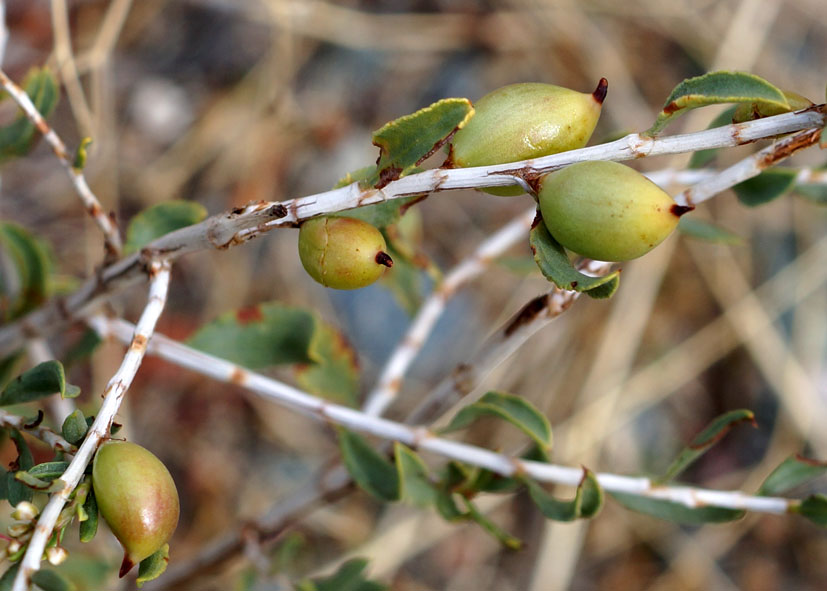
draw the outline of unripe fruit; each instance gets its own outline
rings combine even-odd
[[[579,148],[586,145],[597,123],[608,86],[604,77],[593,93],[583,93],[557,86],[541,83],[519,83],[500,88],[481,98],[475,105],[475,114],[463,128],[457,131],[452,140],[449,160],[454,166],[465,167],[492,165],[530,159]],[[517,195],[523,192],[520,187],[498,187],[485,190],[495,195]]]
[[[299,236],[299,255],[303,266],[310,276],[324,286],[339,289],[355,289],[367,286],[381,277],[387,267],[391,267],[393,262],[390,256],[385,252],[387,247],[383,236],[375,227],[359,219],[333,216],[325,216],[304,221],[301,226]]]
[[[609,261],[624,261],[642,256],[664,240],[675,228],[680,216],[694,208],[678,205],[658,186],[630,167],[615,162],[601,161],[590,161],[575,164],[542,178],[539,196],[539,205],[544,223],[555,240],[571,251],[596,260]]]
[[[121,578],[136,564],[153,554],[167,542],[176,528],[179,515],[179,498],[173,479],[161,461],[149,451],[136,444],[122,441],[109,441],[102,445],[96,453],[93,464],[93,488],[100,513],[126,552],[120,570]]]

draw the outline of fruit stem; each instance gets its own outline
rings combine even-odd
[[[608,82],[605,77],[600,79],[596,88],[592,94],[593,98],[598,104],[602,105],[606,97],[608,88]]]
[[[380,251],[375,258],[376,263],[383,265],[389,268],[393,266],[393,261],[390,255],[382,251]]]

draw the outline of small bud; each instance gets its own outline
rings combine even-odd
[[[28,532],[31,528],[31,523],[14,523],[8,527],[7,531],[10,537],[15,538],[21,537]]]
[[[12,540],[6,548],[6,552],[7,556],[12,556],[18,552],[19,552],[22,547],[21,543],[16,540]]]
[[[62,564],[68,556],[68,552],[63,547],[57,546],[53,546],[46,549],[46,557],[49,563],[55,566]]]
[[[33,503],[26,501],[22,501],[16,505],[15,509],[11,514],[11,518],[21,521],[30,522],[39,514],[39,510]]]

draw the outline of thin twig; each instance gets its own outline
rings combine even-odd
[[[395,398],[401,386],[402,380],[410,365],[423,346],[436,323],[441,316],[448,301],[462,285],[472,280],[488,268],[492,260],[524,237],[536,215],[536,208],[533,207],[517,217],[479,245],[474,253],[451,270],[422,305],[404,337],[387,361],[375,387],[367,397],[363,409],[366,414],[376,416],[382,415]]]
[[[24,90],[16,84],[0,69],[0,83],[40,132],[52,148],[55,154],[66,170],[74,187],[86,210],[96,223],[103,233],[108,260],[113,260],[120,257],[122,249],[122,241],[118,230],[112,220],[104,211],[99,201],[90,188],[81,169],[75,168],[73,156],[69,153],[63,141],[44,119]]]
[[[104,268],[96,277],[88,280],[75,292],[66,298],[55,299],[45,306],[0,329],[0,356],[11,354],[29,336],[45,336],[57,332],[118,290],[134,284],[141,278],[145,261],[157,255],[172,261],[188,253],[209,249],[223,250],[247,241],[277,227],[292,226],[308,218],[409,196],[452,189],[475,188],[521,184],[527,179],[584,160],[626,160],[646,156],[681,153],[711,148],[730,147],[804,129],[820,129],[827,121],[824,104],[805,110],[693,133],[655,138],[645,138],[635,133],[614,142],[525,161],[493,166],[451,170],[437,169],[401,178],[381,188],[363,190],[356,184],[314,195],[282,202],[259,202],[211,217],[200,223],[174,231],[155,240],[141,251]],[[792,146],[784,140],[767,149],[780,153],[783,146],[785,157],[806,146],[801,143]]]
[[[88,464],[101,442],[108,436],[111,425],[123,399],[125,393],[132,381],[142,361],[158,320],[166,304],[170,275],[170,264],[166,261],[152,263],[149,268],[150,282],[148,300],[140,319],[130,332],[129,348],[118,370],[110,380],[103,394],[104,398],[96,417],[77,453],[61,477],[64,485],[61,490],[52,494],[40,516],[12,587],[13,591],[26,591],[29,587],[32,574],[39,569],[42,556],[63,507],[82,478]]]
[[[75,453],[77,448],[62,437],[50,429],[40,424],[32,425],[28,418],[0,409],[0,426],[25,432],[42,441],[57,452]]]

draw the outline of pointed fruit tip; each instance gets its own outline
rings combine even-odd
[[[686,213],[695,209],[695,206],[686,206],[675,204],[670,209],[671,213],[678,217],[680,217]]]
[[[596,102],[600,105],[602,105],[607,95],[608,87],[608,82],[605,77],[600,79],[596,88],[592,94],[592,96]]]
[[[129,556],[125,551],[124,557],[119,571],[119,578],[123,578],[135,565],[135,563]]]
[[[376,263],[384,266],[390,268],[393,266],[393,261],[390,255],[384,252],[385,251],[380,251],[375,258]]]

